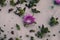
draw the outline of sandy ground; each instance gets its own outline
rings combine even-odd
[[[34,36],[34,39],[37,40],[46,40],[48,38],[50,40],[60,40],[60,34],[58,32],[60,29],[60,24],[57,25],[53,27],[50,27],[48,23],[50,18],[51,18],[52,14],[54,17],[58,17],[59,19],[58,21],[60,22],[60,6],[55,5],[53,4],[53,0],[40,0],[40,2],[38,3],[36,8],[41,11],[41,13],[35,14],[34,15],[34,16],[36,19],[37,24],[35,25],[29,26],[31,27],[26,28],[23,26],[22,17],[20,17],[14,14],[13,12],[9,13],[8,14],[8,9],[11,8],[17,9],[15,8],[17,7],[13,7],[9,5],[9,3],[4,7],[0,7],[2,10],[1,12],[0,10],[0,28],[1,26],[3,30],[4,28],[5,32],[4,33],[3,32],[1,36],[3,36],[3,34],[8,34],[7,35],[7,39],[5,40],[7,40],[11,37],[13,37],[13,38],[22,36],[22,38],[20,39],[26,40],[30,40],[29,36],[27,39],[26,35]],[[41,39],[36,37],[35,34],[36,33],[30,33],[29,30],[31,29],[35,29],[37,33],[38,29],[39,31],[38,26],[41,26],[43,24],[47,27],[48,27],[51,32],[49,33],[51,36],[49,37],[47,36],[48,34],[45,34],[47,35]],[[15,26],[17,24],[19,24],[21,28],[21,29],[22,30],[18,31]],[[25,14],[27,13],[31,13],[30,9],[27,8]],[[14,30],[15,33],[14,34],[13,36],[10,32],[12,31],[10,30]],[[51,6],[54,6],[54,9],[51,9]],[[51,35],[55,34],[56,34],[55,38],[54,36]],[[20,6],[24,7],[24,5],[19,5]],[[14,29],[11,29],[12,26]],[[3,26],[6,25],[5,27]],[[17,6],[18,6],[18,5],[17,5]]]

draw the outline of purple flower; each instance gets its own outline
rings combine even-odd
[[[23,22],[26,24],[31,24],[35,22],[35,18],[31,15],[25,15],[23,18]]]
[[[60,4],[60,0],[55,0],[55,4]]]

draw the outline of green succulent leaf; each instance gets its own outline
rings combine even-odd
[[[16,38],[16,40],[19,40],[19,38]]]
[[[16,26],[17,30],[20,30],[20,27],[17,23]]]
[[[31,0],[28,5],[27,3],[26,5],[28,8],[32,8],[33,6],[37,6],[35,5],[41,0]]]
[[[34,3],[37,3],[41,0],[30,0]]]
[[[40,13],[40,11],[35,8],[36,9],[32,9],[30,10],[34,13]]]
[[[14,0],[10,0],[10,5],[15,6],[15,4]]]
[[[16,15],[21,16],[25,13],[25,10],[26,8],[21,9],[23,8],[18,8],[16,12],[15,12]],[[17,13],[18,10],[20,12]]]
[[[33,8],[31,7],[36,6],[36,4],[30,1],[28,5],[27,3],[26,6],[29,8]]]

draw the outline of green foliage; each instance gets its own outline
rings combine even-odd
[[[17,3],[16,1],[15,5],[19,4],[23,4],[23,3],[28,1],[25,0],[17,0]]]
[[[15,4],[14,0],[10,0],[10,5],[15,6]]]
[[[27,3],[26,6],[29,8],[33,8],[31,7],[36,6],[36,4],[30,1],[28,5]]]
[[[17,23],[16,26],[17,30],[20,30],[20,27]]]
[[[41,0],[31,0],[28,5],[27,3],[26,5],[28,8],[32,8],[33,6],[37,6],[35,5]]]
[[[51,17],[49,24],[51,26],[57,25],[59,23],[58,20],[57,22],[58,18]]]
[[[41,0],[31,0],[31,2],[36,3],[37,3]]]
[[[27,1],[25,0],[20,0],[20,4],[22,4]]]
[[[21,9],[23,8],[17,8],[17,10],[15,13],[16,15],[21,16],[25,13],[25,10],[26,8]],[[20,12],[17,13],[18,10]]]
[[[35,8],[36,9],[31,9],[33,13],[40,13],[40,11]]]
[[[3,7],[5,5],[5,1],[7,0],[0,0],[0,5]]]
[[[49,32],[50,32],[48,28],[46,26],[45,28],[43,24],[41,29],[40,27],[40,31],[38,31],[36,36],[42,38],[44,35],[45,34]]]

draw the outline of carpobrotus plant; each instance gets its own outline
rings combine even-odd
[[[50,32],[48,28],[49,27],[44,27],[44,26],[43,24],[41,28],[38,29],[40,29],[36,34],[37,37],[39,38],[43,38],[43,37],[46,33]]]
[[[25,15],[23,18],[24,27],[25,26],[31,24],[36,23],[35,20],[35,18],[31,15]]]
[[[23,9],[19,7],[17,7],[17,9],[14,13],[19,16],[21,16],[25,13],[25,9],[27,8],[23,8]]]
[[[58,18],[51,17],[49,24],[51,26],[53,26],[59,24],[58,19]]]

